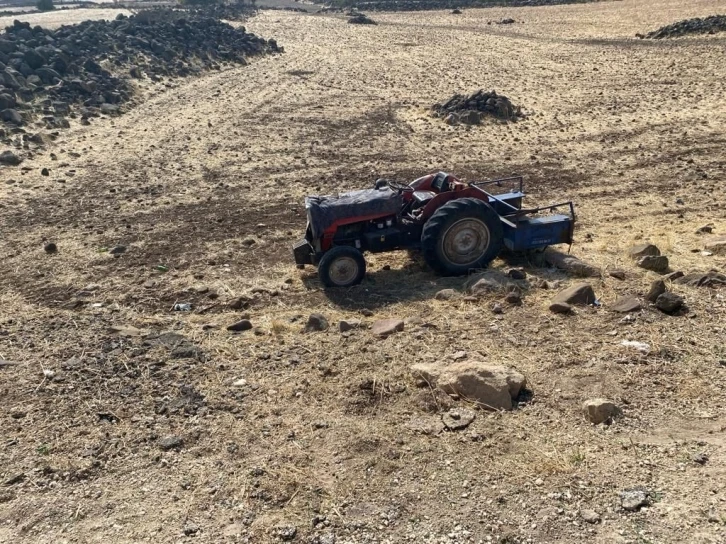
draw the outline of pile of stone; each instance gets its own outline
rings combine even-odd
[[[274,40],[267,40],[218,20],[170,10],[152,10],[129,17],[119,15],[115,21],[89,21],[53,30],[16,21],[0,35],[0,116],[6,127],[0,134],[4,138],[23,130],[22,126],[31,123],[40,115],[47,128],[63,128],[68,126],[67,116],[78,117],[86,125],[89,118],[102,114],[118,114],[133,95],[132,79],[147,78],[157,82],[163,77],[178,77],[201,73],[205,69],[219,68],[222,63],[245,63],[248,56],[282,51]]]
[[[356,13],[348,19],[348,24],[375,25],[378,24],[364,14],[360,13]]]
[[[655,39],[671,38],[695,34],[714,34],[718,32],[726,31],[726,15],[716,15],[703,18],[694,18],[680,21],[673,24],[662,27],[645,35],[637,34],[636,36],[640,38]]]
[[[456,94],[442,104],[435,104],[432,108],[432,115],[444,119],[447,124],[455,125],[459,123],[470,124],[479,124],[485,117],[493,117],[503,120],[509,120],[513,121],[522,116],[521,108],[514,106],[508,98],[493,91],[489,92],[481,90],[469,95]]]

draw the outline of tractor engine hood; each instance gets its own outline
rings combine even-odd
[[[314,239],[319,239],[327,229],[337,222],[348,223],[370,220],[380,217],[398,214],[403,206],[403,196],[387,187],[379,189],[367,189],[348,192],[337,195],[319,196],[310,196],[305,198],[305,206]]]

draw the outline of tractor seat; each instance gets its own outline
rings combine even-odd
[[[369,189],[354,191],[337,195],[317,196],[310,196],[305,199],[305,205],[314,238],[319,238],[330,227],[337,222],[344,224],[368,220],[389,215],[396,215],[401,211],[403,204],[403,197],[386,186],[380,189]]]
[[[420,190],[422,191],[414,191],[413,196],[414,200],[419,204],[424,204],[428,202],[437,195],[432,191],[426,191]]]

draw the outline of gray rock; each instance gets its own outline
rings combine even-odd
[[[117,245],[110,250],[109,253],[113,255],[120,255],[126,252],[127,248],[125,246],[121,245]]]
[[[4,485],[7,486],[11,486],[21,482],[25,480],[26,476],[24,472],[20,472],[11,475],[4,481]]]
[[[443,289],[436,293],[434,298],[437,300],[450,300],[456,298],[458,294],[455,289]]]
[[[391,319],[386,319],[377,321],[372,325],[371,330],[374,336],[382,337],[386,337],[394,333],[403,331],[405,326],[404,321],[395,318]]]
[[[30,68],[34,70],[39,68],[45,64],[45,60],[44,56],[40,54],[37,50],[32,49],[28,49],[23,55],[23,59],[27,64]]]
[[[2,120],[16,125],[23,125],[23,119],[21,115],[17,110],[10,108],[0,111],[0,116]]]
[[[624,510],[632,512],[640,510],[643,507],[651,505],[650,494],[645,488],[633,488],[631,489],[627,489],[620,492],[621,505]]]
[[[514,305],[520,305],[522,302],[522,295],[521,290],[517,289],[509,291],[505,297],[505,302]]]
[[[726,255],[726,237],[722,237],[710,241],[705,244],[705,249],[717,255]]]
[[[406,427],[410,430],[415,433],[429,436],[430,435],[437,435],[443,431],[445,427],[440,417],[428,416],[424,417],[415,417],[406,423]]]
[[[58,249],[56,244],[52,242],[50,242],[46,244],[45,243],[44,250],[46,253],[51,254],[56,253]]]
[[[342,334],[342,332],[347,332],[360,327],[362,322],[359,320],[341,320],[339,323],[339,330]]]
[[[622,281],[626,279],[626,272],[620,269],[616,269],[609,271],[609,275],[614,278]]]
[[[59,101],[53,101],[52,105],[56,114],[63,115],[67,115],[70,111],[70,107],[67,102]]]
[[[599,514],[593,510],[586,509],[582,509],[580,512],[580,516],[586,523],[595,524],[599,523],[602,520]]]
[[[573,309],[571,305],[563,302],[554,302],[549,306],[550,312],[562,314],[567,314],[571,313]]]
[[[183,445],[183,439],[179,436],[174,435],[163,438],[158,441],[158,446],[164,451],[168,451],[174,449],[180,449]]]
[[[655,303],[660,295],[668,291],[667,290],[664,280],[658,279],[653,282],[647,295],[646,294],[646,299],[650,302]]]
[[[297,532],[296,526],[288,525],[290,526],[280,526],[276,527],[275,532],[278,537],[283,541],[291,541],[295,539]]]
[[[49,176],[50,174],[50,172],[48,168],[42,168],[41,171],[41,175],[45,177]]]
[[[198,525],[191,523],[190,523],[186,525],[185,526],[183,530],[185,536],[193,536],[199,533],[200,529]]]
[[[525,280],[527,276],[526,272],[524,270],[520,269],[513,268],[513,269],[508,270],[507,275],[514,280]]]
[[[330,532],[325,532],[317,537],[317,542],[314,544],[336,544],[336,537],[334,533]]]
[[[465,289],[473,295],[482,296],[491,293],[498,293],[503,291],[508,285],[512,284],[510,277],[499,270],[489,269],[470,277],[465,285]]]
[[[670,281],[672,282],[680,278],[684,277],[684,273],[681,271],[675,271],[671,273],[664,276],[663,279],[666,281]]]
[[[14,97],[9,94],[5,93],[0,93],[0,110],[6,110],[4,109],[14,108],[16,105],[16,101]]]
[[[472,125],[480,124],[481,120],[481,116],[480,112],[472,110],[468,110],[459,114],[459,121],[465,124]]]
[[[197,359],[202,360],[205,355],[202,349],[189,342],[185,341],[180,343],[171,350],[170,357],[173,359]]]
[[[632,259],[637,260],[642,257],[647,256],[660,256],[661,253],[658,247],[649,243],[645,243],[634,246],[630,249],[629,253]]]
[[[459,116],[453,113],[449,113],[445,118],[444,121],[446,124],[451,125],[453,126],[458,124],[459,122]]]
[[[597,300],[592,286],[588,283],[579,283],[568,288],[562,291],[555,296],[552,303],[563,303],[571,305],[585,305],[592,304]]]
[[[503,284],[494,280],[490,278],[481,278],[472,285],[470,289],[471,294],[480,295],[492,292],[496,292],[502,290]]]
[[[707,454],[701,452],[701,453],[694,454],[692,457],[693,462],[700,465],[704,465],[708,462],[709,458]]]
[[[726,275],[720,273],[714,270],[704,273],[696,272],[688,274],[674,280],[674,283],[697,287],[717,287],[726,285]]]
[[[21,158],[11,151],[8,150],[0,153],[0,163],[7,165],[18,165],[22,162]]]
[[[474,411],[463,408],[453,408],[442,416],[442,421],[448,430],[460,430],[469,426],[474,420],[476,416]]]
[[[669,262],[667,256],[657,256],[647,255],[639,258],[636,262],[638,266],[647,270],[653,271],[659,273],[663,273],[667,272],[669,266]]]
[[[36,75],[41,79],[44,84],[53,84],[58,80],[62,79],[58,72],[46,66],[43,66],[35,71]]]
[[[563,253],[552,247],[548,247],[544,252],[544,258],[547,263],[557,268],[565,271],[569,274],[579,277],[601,277],[602,273],[599,267],[586,262],[570,254]]]
[[[119,109],[120,108],[116,105],[111,104],[107,103],[103,103],[102,105],[101,103],[100,109],[101,113],[108,115],[114,115],[118,113]]]
[[[246,319],[241,319],[243,320],[238,321],[226,327],[228,331],[237,332],[241,332],[253,329],[253,327],[250,320]]]
[[[609,400],[601,398],[597,398],[593,399],[589,399],[583,403],[583,411],[585,416],[591,423],[596,424],[607,423],[611,421],[621,413],[620,409],[616,404]]]
[[[522,374],[513,369],[505,366],[467,360],[446,365],[435,363],[420,363],[412,366],[412,372],[415,377],[439,388],[450,395],[456,395],[476,402],[485,408],[497,410],[510,410],[513,406],[513,399],[517,398],[521,391],[526,385],[526,379]]]
[[[620,313],[626,313],[639,311],[643,308],[640,302],[635,296],[624,296],[615,301],[610,308],[612,311]]]
[[[319,314],[311,314],[309,317],[304,329],[305,333],[314,332],[324,331],[329,328],[329,324],[327,320],[323,315]]]
[[[684,298],[674,293],[663,293],[657,297],[655,305],[660,310],[668,314],[672,314],[677,312],[684,306]]]

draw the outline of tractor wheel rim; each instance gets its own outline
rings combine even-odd
[[[468,218],[456,222],[447,229],[442,239],[443,253],[446,259],[453,264],[464,266],[473,264],[481,258],[489,247],[490,239],[489,229],[480,219]]]
[[[359,270],[358,262],[351,257],[340,257],[331,264],[329,271],[330,280],[337,285],[346,285],[352,282],[357,277]]]

